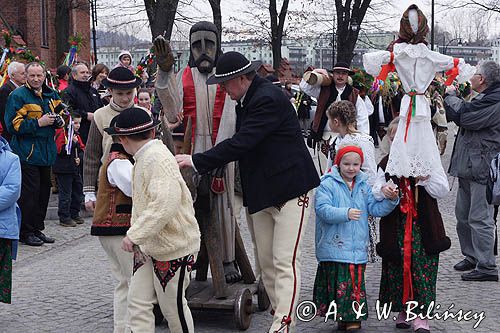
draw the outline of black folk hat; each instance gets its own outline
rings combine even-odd
[[[333,66],[332,72],[337,71],[347,71],[349,75],[353,75],[355,73],[349,67],[349,65],[345,62],[336,62],[334,68]]]
[[[132,107],[124,110],[120,112],[120,114],[114,117],[110,124],[110,127],[104,129],[104,131],[110,135],[115,136],[124,136],[131,135],[147,131],[157,127],[161,121],[152,119],[148,112],[145,109],[137,107]]]
[[[117,67],[112,70],[108,74],[107,78],[103,79],[102,84],[107,88],[123,90],[127,90],[135,88],[139,86],[143,82],[140,78],[135,76],[130,70],[124,67]]]
[[[217,60],[216,69],[216,73],[208,78],[206,84],[216,84],[224,82],[235,78],[256,70],[261,66],[262,62],[260,61],[249,61],[243,54],[234,51],[230,51],[221,55]]]

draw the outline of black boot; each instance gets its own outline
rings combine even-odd
[[[30,246],[40,246],[44,244],[44,243],[41,239],[37,237],[33,234],[27,234],[27,235],[20,237],[20,242]]]

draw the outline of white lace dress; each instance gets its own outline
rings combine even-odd
[[[404,139],[411,97],[406,93],[401,101],[400,116],[397,132],[391,147],[386,171],[390,174],[399,177],[414,177],[431,175],[431,170],[438,168],[443,169],[431,125],[431,111],[427,98],[423,95],[434,78],[437,71],[446,71],[454,67],[453,57],[448,56],[432,51],[423,43],[416,44],[398,43],[394,45],[394,57],[393,61],[405,92],[408,93],[413,91],[417,94],[414,98],[415,106],[415,115],[411,119],[408,129],[406,143]],[[390,51],[378,51],[364,54],[363,59],[364,68],[370,74],[376,76],[380,73],[381,66],[390,62]],[[457,78],[458,82],[464,82],[470,79],[475,72],[475,68],[465,63],[461,58],[458,65],[459,74]]]

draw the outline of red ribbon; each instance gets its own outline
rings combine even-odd
[[[447,76],[447,80],[445,81],[445,85],[448,86],[450,86],[456,78],[458,76],[459,72],[458,66],[459,62],[459,58],[453,58],[454,67],[446,72],[445,75]]]
[[[419,95],[424,95],[424,93],[418,93],[414,90],[412,90],[406,94],[410,97],[410,101],[409,108],[407,114],[406,124],[405,131],[404,141],[406,144],[407,140],[407,137],[410,123],[412,116],[415,116],[416,110],[416,96]]]
[[[410,182],[407,178],[401,178],[401,183],[402,195],[400,209],[402,213],[406,214],[405,231],[403,245],[403,305],[410,299],[413,299],[413,291],[411,267],[412,247],[412,227],[413,219],[417,217],[417,211],[415,207],[415,199]]]
[[[353,264],[349,264],[351,279],[352,286],[356,301],[359,303],[361,298],[361,292],[362,272],[362,265],[358,265],[358,270],[357,279],[358,277],[357,283],[357,287],[356,289],[355,278],[355,265]]]
[[[397,71],[393,62],[394,58],[394,56],[393,52],[390,52],[390,62],[387,64],[382,66],[382,68],[378,76],[377,75],[377,80],[385,81],[389,73],[392,72]]]

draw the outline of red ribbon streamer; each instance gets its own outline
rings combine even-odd
[[[405,232],[404,236],[403,247],[403,305],[410,299],[413,299],[413,291],[411,265],[412,249],[412,227],[413,219],[417,217],[417,211],[415,207],[415,199],[413,191],[412,192],[410,181],[406,178],[402,178],[402,195],[400,209],[402,213],[406,214]]]
[[[353,264],[349,264],[350,273],[351,277],[351,281],[354,294],[355,294],[355,298],[358,303],[359,304],[361,297],[361,292],[362,272],[362,265],[358,265],[357,279],[358,278],[357,284],[357,288],[356,290],[355,277],[355,265]]]
[[[454,66],[452,69],[448,70],[445,74],[447,76],[447,80],[445,81],[445,85],[448,86],[450,86],[456,78],[458,76],[459,72],[458,66],[459,62],[459,58],[454,58],[453,60]]]
[[[390,62],[387,64],[382,66],[382,68],[378,76],[377,75],[377,80],[380,80],[385,81],[389,73],[392,72],[397,71],[393,62],[394,58],[394,56],[393,52],[390,52]]]

